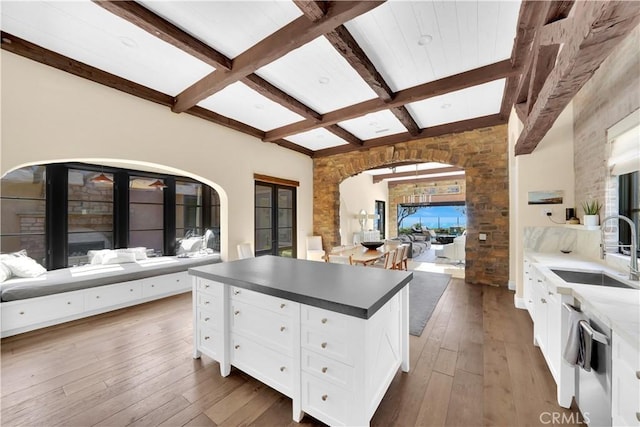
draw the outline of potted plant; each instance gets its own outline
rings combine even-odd
[[[599,213],[602,206],[597,200],[587,201],[582,203],[583,211],[584,211],[583,224],[586,226],[599,226]]]

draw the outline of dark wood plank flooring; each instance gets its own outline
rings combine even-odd
[[[291,419],[291,400],[235,369],[228,378],[220,377],[217,363],[205,357],[195,361],[191,356],[191,295],[178,296],[3,339],[1,343],[1,426],[126,426],[235,426],[239,425],[276,426],[298,425]],[[514,426],[547,425],[553,413],[564,414],[564,420],[577,419],[576,409],[564,410],[555,403],[556,388],[539,349],[532,344],[532,323],[527,313],[513,307],[513,293],[503,288],[472,285],[453,279],[440,301],[421,337],[411,337],[411,372],[397,374],[371,422],[372,426]],[[306,415],[301,425],[323,425]]]

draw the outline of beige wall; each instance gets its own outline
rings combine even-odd
[[[522,295],[523,236],[525,227],[540,226],[555,226],[552,221],[542,213],[542,209],[552,209],[552,220],[564,224],[565,218],[565,208],[574,206],[573,126],[573,107],[570,103],[558,118],[554,125],[531,154],[514,157],[512,151],[522,126],[513,110],[509,124],[510,168],[511,184],[510,182],[511,206],[510,220],[512,232],[510,266],[510,281],[515,283],[518,296]],[[559,190],[564,192],[563,205],[528,205],[528,191]]]
[[[360,231],[360,225],[356,216],[362,208],[370,215],[375,212],[375,200],[388,201],[388,189],[387,182],[373,183],[373,176],[365,173],[362,173],[345,180],[339,185],[340,193],[340,229],[341,245],[351,244],[353,240],[353,233]],[[373,219],[367,219],[367,229],[373,229]],[[387,220],[386,235],[388,235],[388,226],[389,216],[387,211],[386,216]],[[388,212],[388,203],[386,203],[386,208]]]
[[[171,173],[193,177],[214,187],[221,195],[222,259],[236,259],[236,244],[254,239],[254,172],[299,181],[298,196],[298,257],[305,257],[305,236],[312,234],[313,164],[309,157],[185,114],[174,114],[169,109],[12,54],[2,50],[2,111],[0,175],[24,165],[65,161],[107,162],[140,169],[155,167]]]

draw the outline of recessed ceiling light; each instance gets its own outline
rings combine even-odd
[[[120,42],[127,47],[132,48],[137,48],[138,46],[136,42],[132,39],[128,37],[124,37],[124,36],[119,38]]]
[[[389,131],[388,127],[383,129],[379,129],[374,132],[377,134],[384,133]]]
[[[320,84],[325,85],[329,83],[330,81],[329,77],[323,76],[319,78],[318,81]]]
[[[423,46],[429,44],[433,39],[434,38],[430,35],[426,34],[425,35],[421,35],[418,40],[418,45]]]
[[[449,103],[445,103],[441,105],[442,110],[443,109],[447,109],[451,107],[452,105]]]

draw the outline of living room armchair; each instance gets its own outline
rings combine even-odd
[[[451,260],[458,261],[458,263],[464,263],[465,259],[465,255],[466,235],[461,235],[453,239],[453,243],[443,245],[442,250],[436,250],[436,257],[443,257],[447,258]]]

